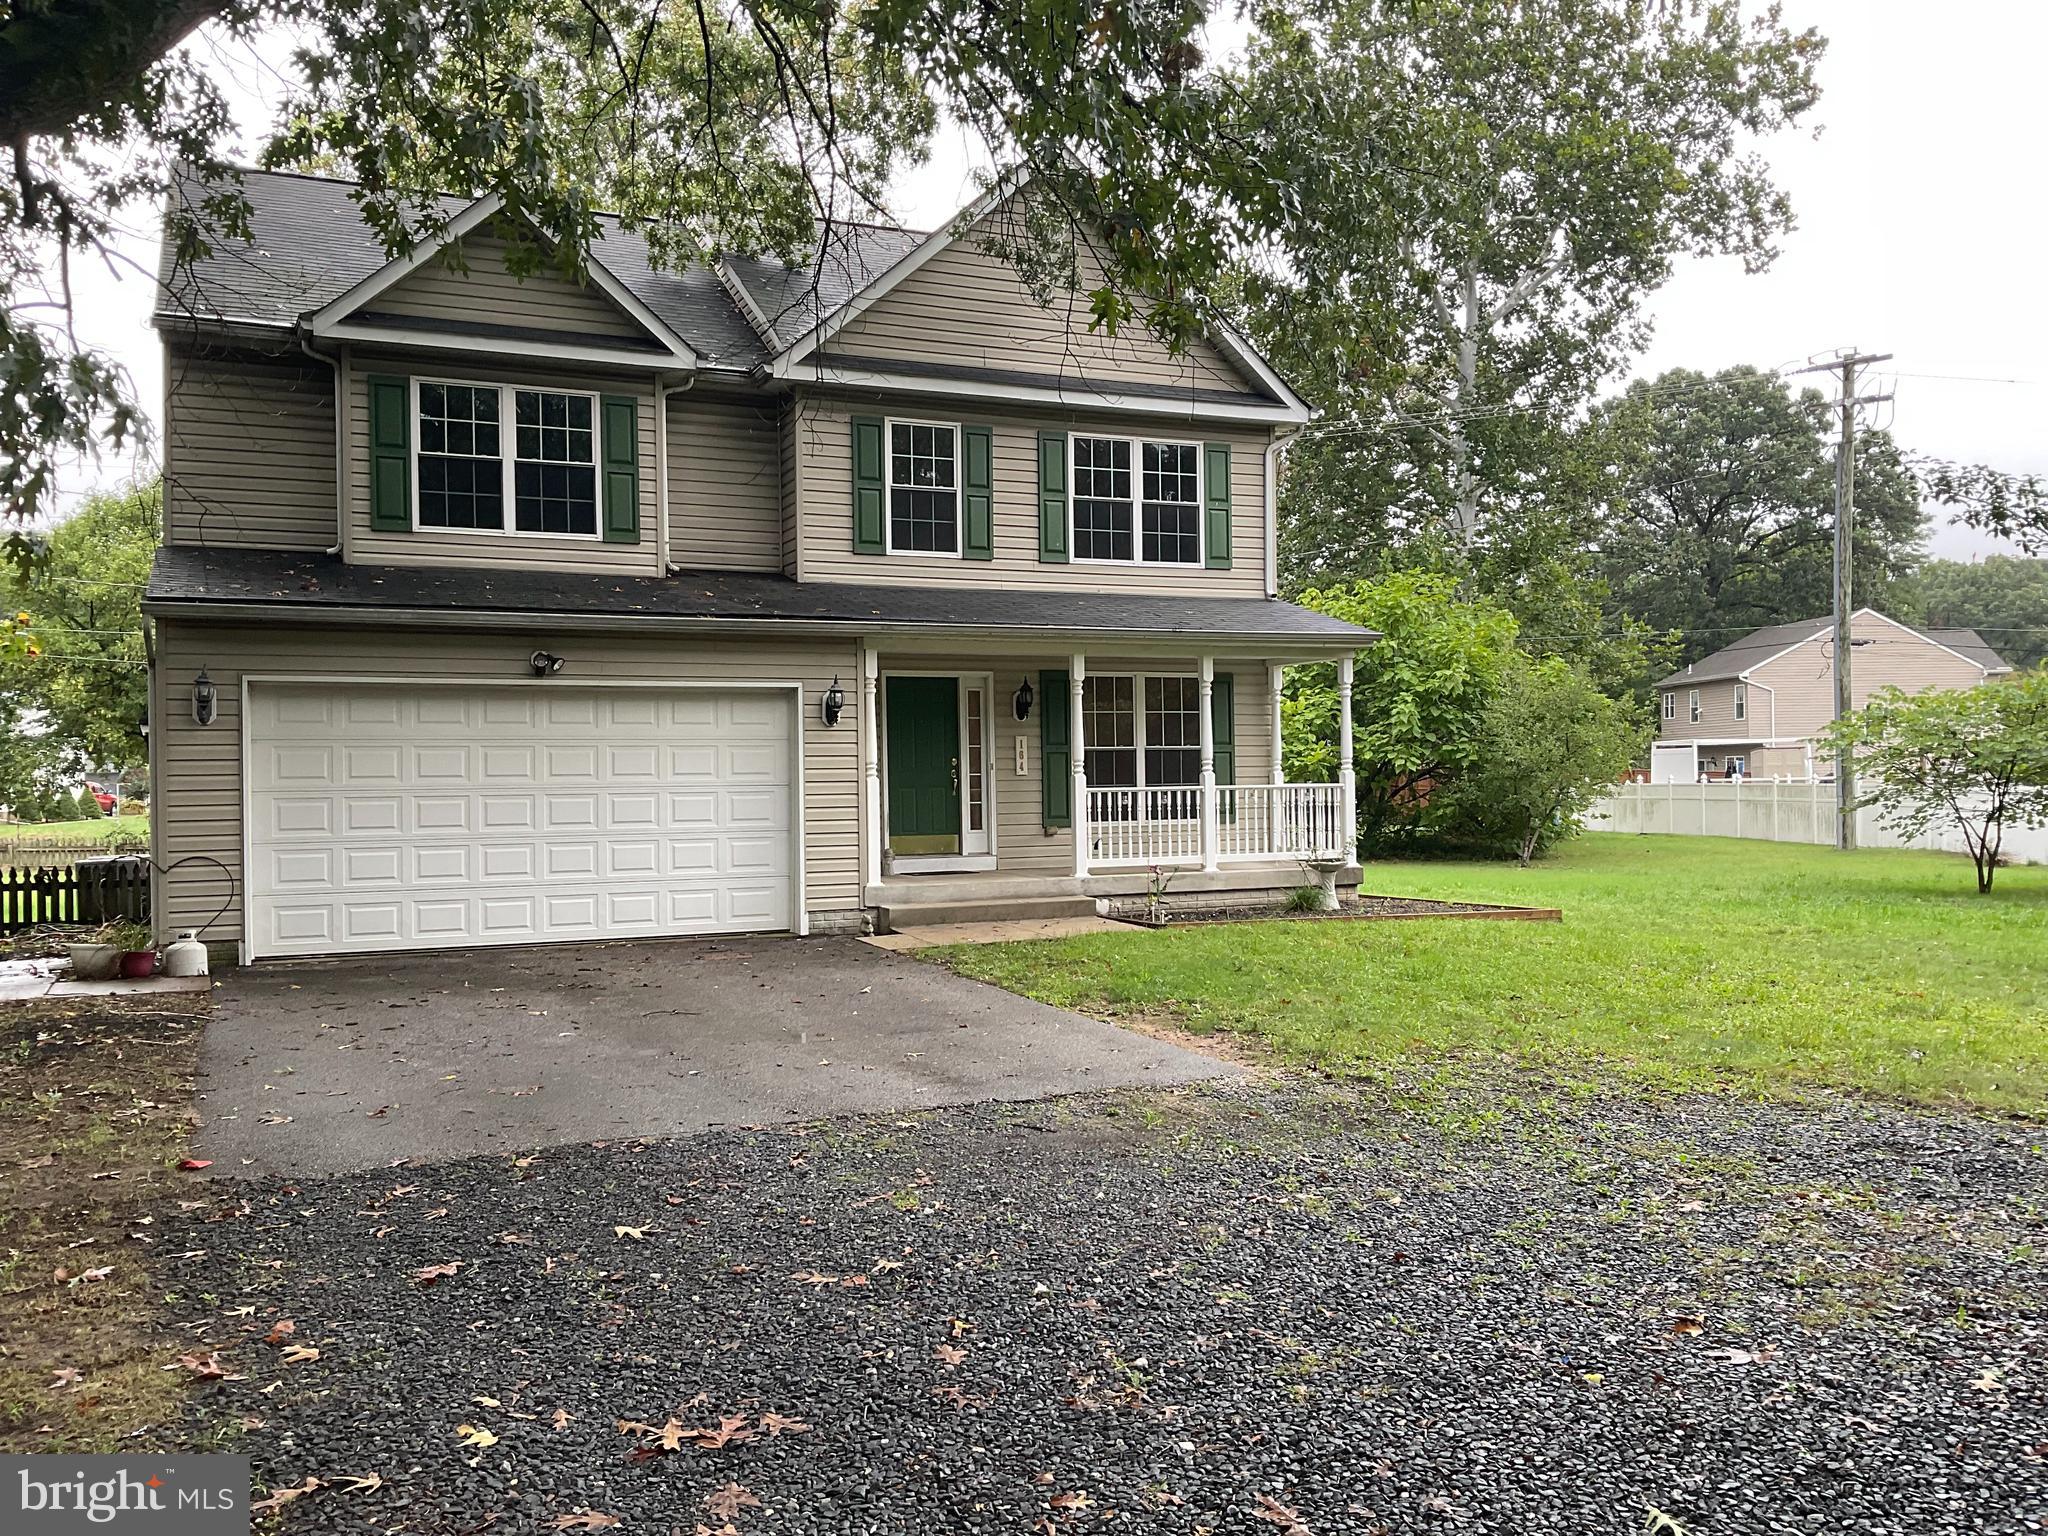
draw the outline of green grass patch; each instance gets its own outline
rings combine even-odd
[[[1948,855],[1882,850],[1855,852],[1735,840],[1591,834],[1528,870],[1498,863],[1406,862],[1368,865],[1363,888],[1371,893],[1561,907],[1563,924],[1463,921],[1249,923],[926,952],[957,970],[1052,1004],[1100,1014],[1172,1018],[1193,1031],[1256,1035],[1286,1058],[1341,1072],[1390,1072],[1482,1061],[1595,1071],[1687,1088],[1726,1084],[1772,1093],[1822,1087],[2039,1115],[2048,1101],[2048,867],[2003,869],[1991,896],[1976,895],[1967,861]]]
[[[0,844],[21,843],[102,841],[143,842],[148,841],[150,824],[147,815],[139,815],[34,823],[0,823]]]

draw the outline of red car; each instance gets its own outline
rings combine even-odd
[[[98,804],[102,814],[111,814],[115,805],[115,799],[113,795],[103,790],[94,790],[93,795]]]

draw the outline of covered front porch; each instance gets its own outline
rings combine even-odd
[[[1295,888],[1334,870],[1340,882],[1354,884],[1355,785],[1348,770],[1333,782],[1288,782],[1280,753],[1280,700],[1288,665],[1334,663],[1340,697],[1340,763],[1351,762],[1352,652],[1306,650],[1248,659],[1237,644],[1172,649],[1113,642],[1031,654],[941,654],[894,639],[863,647],[858,702],[863,759],[863,902],[876,911],[916,904],[1031,904],[1034,911],[1087,911],[1100,899],[1139,896],[1160,882],[1177,895],[1211,898]]]

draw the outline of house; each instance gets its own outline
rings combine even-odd
[[[1030,191],[1014,177],[930,236],[856,226],[795,268],[752,259],[657,271],[639,237],[605,219],[582,278],[516,273],[497,204],[452,202],[446,242],[388,260],[340,181],[248,172],[253,235],[166,277],[155,319],[166,353],[165,540],[147,590],[158,913],[252,959],[433,947],[742,932],[824,933],[1006,909],[1053,914],[1144,891],[1154,865],[1178,869],[1173,894],[1212,903],[1301,885],[1304,861],[1351,863],[1352,784],[1284,784],[1277,750],[1279,685],[1287,665],[1337,662],[1348,698],[1352,654],[1371,633],[1275,599],[1275,451],[1308,408],[1240,336],[1222,331],[1175,355],[1148,335],[1091,332],[1083,305],[1043,304],[976,235]]]
[[[1703,776],[1812,777],[1815,772],[1814,740],[1834,716],[1834,629],[1832,617],[1763,627],[1661,680],[1658,685],[1659,729],[1652,767],[1656,780],[1689,782]],[[1856,611],[1850,619],[1852,703],[1860,709],[1882,687],[1896,686],[1912,692],[1967,688],[2012,670],[1973,629],[1914,629],[1867,607]]]

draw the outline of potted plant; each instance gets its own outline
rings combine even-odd
[[[145,978],[153,975],[157,962],[153,932],[146,923],[125,919],[110,925],[110,939],[120,952],[119,975],[125,978]]]
[[[112,979],[120,973],[123,952],[113,940],[112,925],[97,930],[86,940],[66,944],[73,979],[98,980]]]

